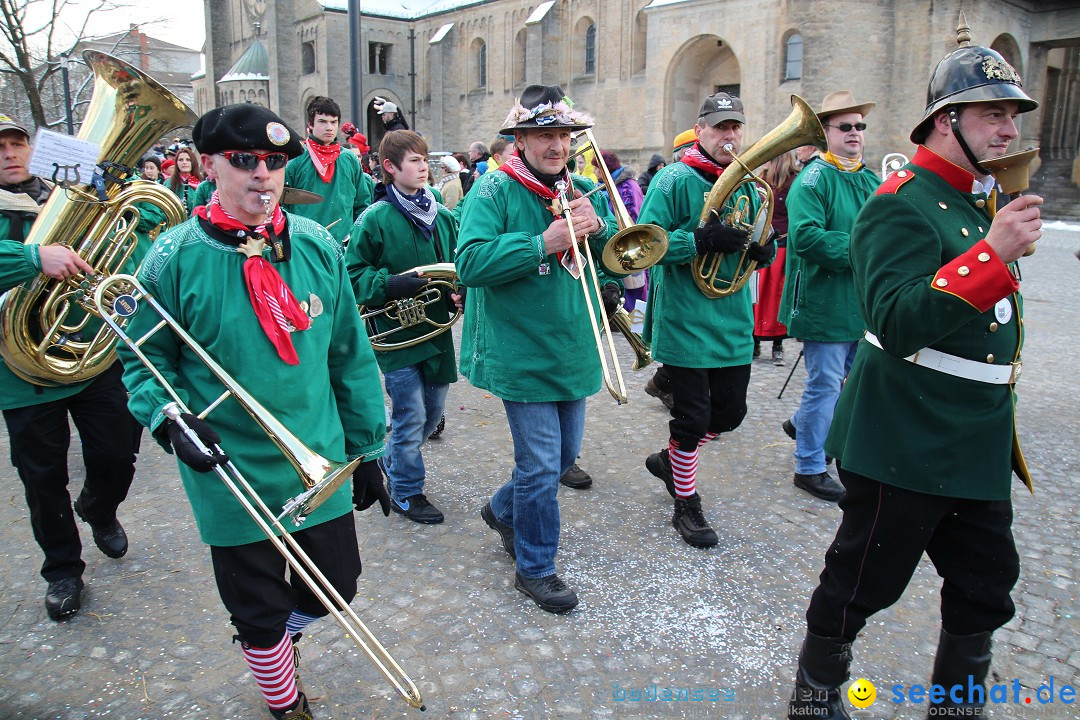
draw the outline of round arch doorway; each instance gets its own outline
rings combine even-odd
[[[740,97],[741,73],[739,63],[734,53],[724,40],[714,35],[701,35],[687,41],[675,54],[670,66],[665,83],[665,106],[668,110],[663,122],[664,132],[668,148],[677,134],[694,126],[703,100],[708,96],[721,91]]]

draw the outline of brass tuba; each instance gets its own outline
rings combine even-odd
[[[791,95],[793,109],[787,119],[756,142],[741,155],[735,157],[732,163],[719,177],[709,193],[700,217],[700,225],[704,225],[712,217],[718,217],[727,225],[747,230],[750,234],[749,243],[763,244],[767,241],[775,202],[771,188],[752,171],[783,153],[805,145],[812,145],[827,151],[826,135],[813,109],[799,96]],[[703,294],[713,299],[729,296],[739,291],[751,277],[757,263],[749,260],[744,249],[730,279],[717,277],[724,255],[718,252],[696,257],[691,264],[694,281]],[[763,206],[750,218],[750,204],[742,197],[731,210],[721,217],[720,211],[744,184],[750,184],[755,192],[764,193]]]
[[[450,329],[463,313],[458,308],[446,323],[427,317],[427,306],[444,302],[451,292],[456,292],[458,277],[453,263],[436,263],[413,268],[410,272],[415,272],[431,279],[415,297],[388,301],[380,308],[367,311],[363,305],[357,306],[368,332],[372,347],[376,351],[391,351],[412,347],[435,337]],[[397,342],[384,342],[386,338],[405,329],[419,326],[423,324],[431,325],[431,330],[420,336]],[[397,322],[399,326],[383,331],[378,331],[375,320],[381,317]]]
[[[120,272],[138,245],[134,230],[139,218],[137,203],[149,203],[163,210],[170,227],[187,219],[178,198],[164,185],[131,179],[138,161],[159,137],[177,127],[190,125],[197,119],[193,112],[166,88],[126,62],[95,50],[82,53],[95,76],[93,95],[78,137],[99,145],[98,163],[108,165],[105,189],[106,199],[102,200],[87,181],[54,190],[40,212],[24,243],[31,245],[65,244],[96,270],[94,275],[55,280],[42,274],[0,297],[0,354],[11,371],[28,382],[45,386],[65,385],[89,379],[109,368],[115,358],[116,337],[104,324],[94,331],[87,313],[93,314],[91,298],[94,287],[103,278]]]

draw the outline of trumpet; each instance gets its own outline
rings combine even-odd
[[[587,240],[583,243],[584,251],[579,250],[570,207],[573,190],[571,183],[561,180],[555,186],[558,196],[553,207],[563,216],[572,239],[570,247],[574,263],[580,271],[578,275],[584,296],[589,320],[602,370],[604,385],[619,405],[627,402],[627,393],[607,317],[601,304],[598,312],[593,303],[594,296],[598,302],[601,297],[601,290],[591,250]],[[598,325],[602,327],[607,339],[606,350]],[[617,383],[613,382],[609,364],[612,366]]]
[[[453,263],[437,263],[415,267],[410,271],[432,278],[416,296],[399,300],[391,300],[376,310],[366,310],[364,304],[357,307],[365,323],[373,349],[377,351],[392,351],[412,347],[435,337],[450,329],[461,318],[462,312],[460,308],[444,323],[427,316],[427,306],[440,304],[452,293],[457,292],[457,273]],[[408,328],[416,327],[425,324],[431,326],[431,330],[417,337],[397,342],[383,342],[386,338]],[[376,321],[380,317],[397,322],[399,326],[383,331],[377,330]]]
[[[178,426],[192,443],[205,453],[224,454],[220,447],[209,448],[184,422],[180,415],[191,412],[179,393],[140,348],[144,343],[164,327],[170,329],[196,356],[225,387],[225,391],[196,416],[202,419],[229,397],[236,400],[277,446],[297,471],[305,487],[304,491],[286,503],[281,514],[275,515],[231,461],[212,467],[214,471],[286,561],[295,576],[300,578],[400,696],[412,707],[425,709],[419,690],[400,666],[356,614],[280,521],[288,515],[299,526],[308,514],[326,500],[349,478],[363,457],[342,463],[329,461],[308,448],[229,375],[178,323],[134,276],[116,273],[98,284],[92,301],[101,318],[146,367],[172,399],[162,412]],[[153,310],[161,320],[144,335],[135,340],[125,332],[126,322],[142,304]]]

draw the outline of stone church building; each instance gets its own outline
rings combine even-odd
[[[747,144],[788,117],[790,94],[800,95],[816,108],[831,90],[851,89],[858,100],[878,102],[868,119],[867,160],[873,167],[885,152],[912,152],[907,134],[923,113],[928,77],[938,60],[954,49],[958,15],[964,10],[975,43],[994,47],[1014,65],[1041,108],[1022,117],[1020,147],[1042,145],[1044,158],[1073,159],[1080,144],[1080,2],[1046,0],[360,0],[360,84],[350,87],[349,0],[206,0],[206,74],[195,79],[197,113],[221,103],[249,101],[270,106],[301,131],[305,102],[314,95],[330,95],[376,146],[383,129],[371,106],[376,95],[393,101],[434,150],[465,150],[473,140],[491,141],[520,91],[530,83],[560,84],[576,104],[597,116],[597,142],[639,167],[653,153],[669,154],[673,136],[693,125],[702,98],[722,88],[745,100]],[[353,91],[360,94],[365,117],[350,117]]]

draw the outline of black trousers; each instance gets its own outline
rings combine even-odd
[[[235,546],[211,546],[212,563],[220,596],[242,641],[253,647],[265,648],[275,646],[284,636],[287,620],[294,608],[312,616],[323,617],[329,613],[303,581],[294,573],[286,580],[286,561],[269,540]],[[352,512],[338,518],[291,534],[346,602],[350,602],[356,593],[361,566]]]
[[[696,450],[699,442],[707,432],[721,433],[733,431],[741,424],[747,412],[746,396],[751,370],[750,365],[716,368],[688,368],[665,365],[666,374],[670,377],[673,398],[672,419],[669,424],[671,438],[677,442],[681,450],[688,451]]]
[[[80,392],[68,397],[40,404],[3,411],[10,439],[12,461],[24,486],[34,537],[46,556],[40,574],[49,582],[69,577],[80,577],[85,567],[81,554],[81,544],[68,489],[68,451],[70,443],[69,414],[79,433],[86,478],[79,498],[86,519],[98,525],[115,521],[117,508],[126,497],[134,476],[134,464],[141,430],[127,409],[128,395],[121,381],[122,371],[120,363],[116,362]]]
[[[872,614],[895,603],[906,588],[924,552],[928,555],[943,580],[940,606],[943,630],[960,636],[998,629],[1013,617],[1015,609],[1010,593],[1019,576],[1019,560],[1011,530],[1012,518],[1011,500],[983,501],[929,495],[887,485],[839,468],[839,477],[847,490],[838,503],[844,514],[835,538],[825,558],[825,567],[806,614],[809,632],[852,642]]]

